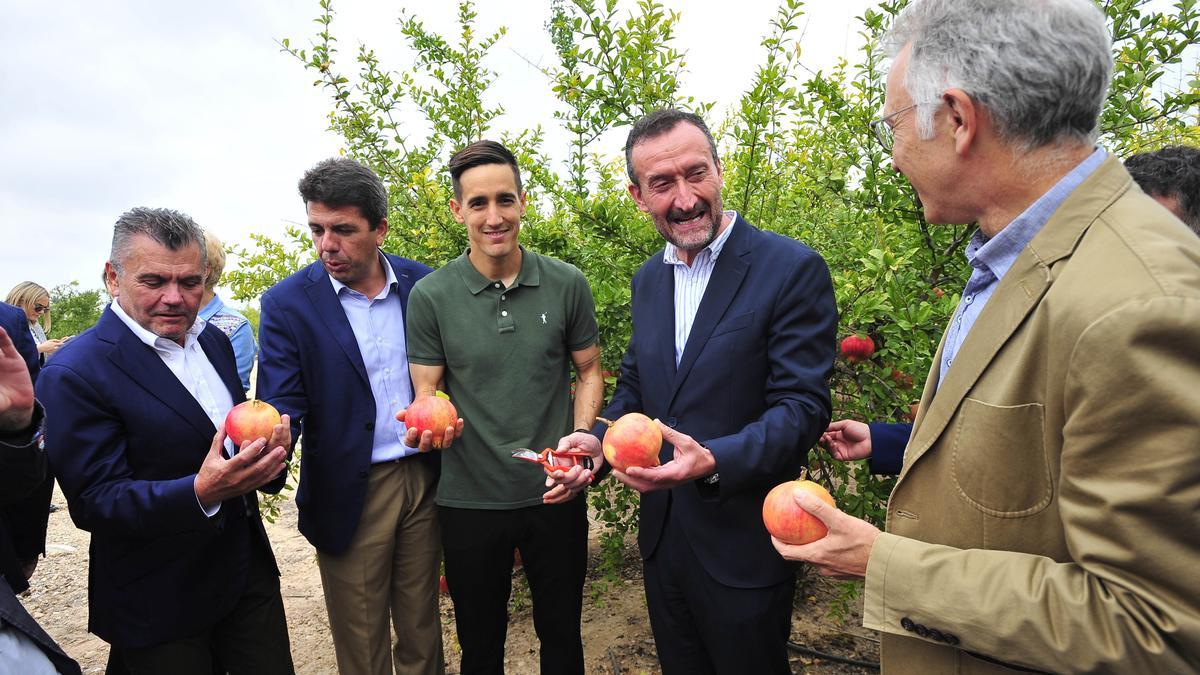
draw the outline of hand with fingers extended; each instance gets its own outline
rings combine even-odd
[[[830,423],[820,439],[820,444],[828,449],[835,459],[842,461],[860,460],[870,458],[872,454],[872,443],[870,427],[865,423],[852,420],[838,420]]]
[[[712,475],[718,471],[715,459],[710,451],[689,436],[655,420],[660,429],[664,443],[670,443],[674,449],[673,459],[659,466],[651,467],[628,467],[625,472],[614,471],[614,477],[640,492],[668,489]]]
[[[593,469],[587,469],[580,465],[576,465],[564,470],[545,469],[547,475],[545,484],[548,489],[543,496],[543,503],[548,504],[564,503],[571,500],[593,482],[595,471],[599,470],[604,460],[600,440],[590,433],[577,431],[560,439],[555,452],[585,452],[593,459]]]
[[[434,449],[434,436],[431,430],[420,431],[414,427],[408,427],[403,442],[407,447],[416,448],[422,453],[429,452]],[[441,449],[448,448],[454,440],[461,436],[465,421],[459,417],[453,426],[446,427],[440,445]],[[405,421],[405,409],[396,413],[395,418],[401,422]]]
[[[251,492],[275,479],[284,469],[291,436],[289,415],[283,415],[280,424],[276,425],[269,440],[261,437],[253,441],[244,442],[234,457],[226,459],[223,454],[226,434],[222,425],[217,432],[195,479],[195,490],[198,500],[205,509],[210,509],[225,500]]]
[[[27,428],[31,423],[34,407],[34,390],[27,365],[8,334],[4,329],[0,327],[0,430],[17,430]]]
[[[772,543],[781,555],[788,560],[804,562],[816,567],[821,575],[842,579],[859,579],[864,578],[872,547],[880,533],[879,529],[867,522],[849,515],[804,491],[796,490],[793,497],[799,506],[823,522],[829,528],[826,536],[808,544],[798,545],[788,544],[772,537]]]

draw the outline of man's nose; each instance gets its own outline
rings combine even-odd
[[[673,198],[673,205],[675,209],[686,212],[691,211],[696,205],[699,200],[695,192],[689,183],[685,180],[681,179],[676,183]]]
[[[498,204],[493,203],[488,206],[485,212],[485,225],[492,226],[503,224],[503,218],[501,214],[501,210]]]
[[[164,286],[164,290],[162,298],[162,303],[170,305],[177,305],[183,302],[183,297],[182,290],[178,284],[173,283],[169,283]]]
[[[339,250],[339,243],[336,236],[326,233],[318,238],[317,245],[318,250],[322,252],[335,252]]]

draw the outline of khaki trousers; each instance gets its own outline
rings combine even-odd
[[[414,458],[372,465],[363,512],[349,549],[339,556],[318,552],[318,562],[339,672],[343,675],[391,675],[393,666],[396,674],[444,674],[438,592],[440,537],[434,500],[436,484],[432,470]]]

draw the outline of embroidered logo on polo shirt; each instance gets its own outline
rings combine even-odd
[[[547,323],[547,314],[543,312],[540,316],[542,325],[546,325]]]

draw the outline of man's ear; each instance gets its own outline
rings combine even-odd
[[[980,131],[981,124],[985,124],[984,111],[964,90],[956,88],[950,88],[943,93],[943,99],[948,111],[947,121],[951,126],[951,133],[954,140],[955,152],[962,157],[968,154],[976,141],[976,137]]]
[[[626,187],[629,193],[641,211],[649,213],[648,205],[643,201],[639,184],[631,183]]]
[[[376,228],[377,238],[377,246],[382,246],[383,243],[389,228],[388,220],[385,218],[380,221]]]
[[[461,212],[462,205],[454,198],[449,199],[449,205],[455,220],[460,224],[465,222]]]
[[[110,296],[115,299],[117,297],[119,286],[117,280],[117,272],[110,260],[105,263],[105,280],[106,288]]]

